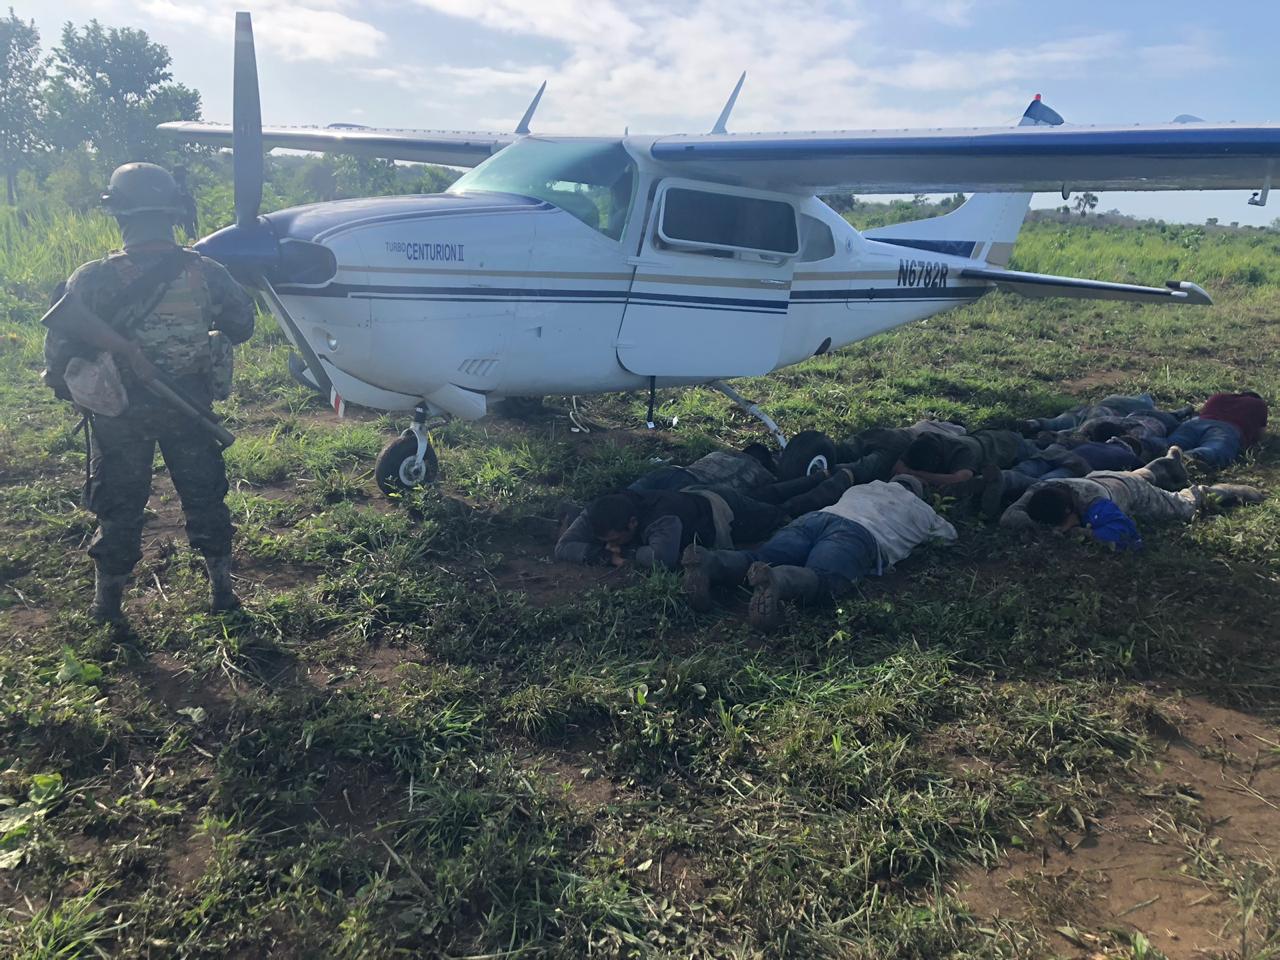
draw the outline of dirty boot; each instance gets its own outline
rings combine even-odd
[[[1257,488],[1248,485],[1221,483],[1203,487],[1203,492],[1212,496],[1216,505],[1221,509],[1227,510],[1238,506],[1261,503],[1266,499],[1265,493]]]
[[[781,625],[783,618],[782,603],[787,600],[802,602],[816,599],[820,591],[821,583],[816,573],[808,568],[793,566],[783,566],[771,567],[762,561],[751,564],[747,578],[754,591],[749,606],[749,622],[762,632],[771,632]]]
[[[129,574],[108,574],[95,567],[95,595],[89,612],[92,619],[98,623],[120,625],[126,621],[121,607],[123,595]]]
[[[739,583],[745,577],[749,561],[747,554],[737,551],[718,550],[708,549],[697,544],[692,544],[684,549],[681,560],[684,571],[682,585],[688,602],[695,611],[706,612],[712,608],[711,590],[714,585]]]
[[[232,560],[230,555],[215,557],[206,557],[205,561],[210,583],[210,611],[214,613],[225,612],[241,607],[241,602],[234,592],[231,574]]]
[[[1186,488],[1189,481],[1184,462],[1182,448],[1172,445],[1165,456],[1156,459],[1134,472],[1161,489],[1174,492]]]

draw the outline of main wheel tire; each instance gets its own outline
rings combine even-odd
[[[432,483],[439,477],[439,464],[434,450],[428,444],[421,467],[416,466],[417,440],[412,431],[406,430],[401,436],[388,442],[379,454],[375,466],[375,478],[380,491],[389,495],[403,492]]]
[[[779,458],[778,473],[783,480],[797,479],[833,467],[835,463],[836,447],[832,440],[820,431],[808,430],[799,433],[787,443]]]

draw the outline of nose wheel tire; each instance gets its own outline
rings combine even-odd
[[[798,433],[787,443],[778,460],[778,473],[783,480],[795,479],[831,469],[836,463],[836,447],[832,440],[825,434],[819,431],[809,430]]]
[[[407,430],[401,436],[390,441],[379,454],[375,467],[375,479],[380,490],[386,495],[401,493],[435,482],[439,476],[439,464],[433,449],[427,445],[421,462],[417,460],[418,446],[417,438],[412,431]]]

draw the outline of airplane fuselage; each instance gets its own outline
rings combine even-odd
[[[958,277],[973,258],[867,239],[819,199],[676,178],[636,160],[647,152],[617,141],[582,141],[576,155],[549,158],[565,165],[564,180],[545,181],[546,169],[534,170],[538,189],[520,189],[500,176],[463,178],[451,193],[335,202],[281,211],[265,217],[277,237],[324,245],[336,258],[336,273],[320,282],[276,282],[276,313],[287,312],[291,339],[302,336],[345,399],[380,409],[409,409],[423,400],[440,411],[472,419],[498,397],[599,393],[759,375],[974,300],[991,286]],[[517,144],[489,163],[518,154]]]

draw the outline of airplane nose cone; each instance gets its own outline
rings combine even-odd
[[[280,247],[277,237],[266,220],[260,218],[247,224],[228,226],[202,239],[193,246],[197,252],[225,265],[239,280],[273,272],[280,264]]]
[[[337,268],[336,258],[332,251],[322,244],[287,236],[279,237],[270,221],[263,217],[247,225],[234,225],[221,229],[195,244],[196,251],[223,264],[241,281],[250,284],[258,277],[265,277],[274,284],[295,283],[316,285],[325,283],[335,275]]]

